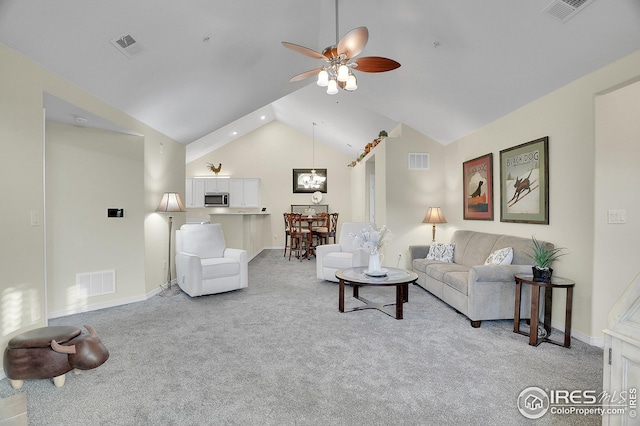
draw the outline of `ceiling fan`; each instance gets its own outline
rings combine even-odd
[[[355,57],[361,53],[368,41],[369,33],[367,27],[359,27],[350,31],[339,40],[338,23],[338,0],[336,0],[336,45],[326,47],[321,53],[300,45],[288,42],[281,42],[284,46],[297,52],[313,58],[322,60],[326,63],[322,67],[313,69],[299,74],[291,78],[289,82],[297,82],[312,76],[318,75],[317,85],[327,88],[327,94],[337,94],[339,87],[347,91],[353,91],[357,89],[357,79],[353,72],[354,70],[373,73],[390,71],[402,66],[396,60],[375,56],[364,57],[356,59]]]

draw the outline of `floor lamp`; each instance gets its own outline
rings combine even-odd
[[[165,212],[169,213],[176,212],[182,212],[186,211],[178,193],[172,192],[165,192],[161,201],[156,210],[156,212]],[[179,288],[172,288],[171,259],[171,248],[172,226],[172,216],[169,215],[168,225],[169,229],[168,243],[167,282],[165,285],[161,285],[162,290],[160,294],[162,296],[172,296],[179,293]]]
[[[440,207],[429,207],[429,208],[425,217],[422,222],[432,224],[432,242],[435,243],[436,228],[436,224],[441,223],[447,223],[445,218]]]

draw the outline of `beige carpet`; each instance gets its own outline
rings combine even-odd
[[[155,297],[147,301],[51,320],[51,325],[93,325],[110,351],[111,357],[103,366],[79,375],[68,374],[65,386],[57,389],[50,380],[27,380],[20,391],[12,390],[7,380],[0,381],[0,398],[19,393],[27,393],[30,425],[350,425],[506,425],[529,424],[516,407],[518,396],[526,387],[536,386],[546,389],[602,389],[602,351],[574,339],[570,350],[545,343],[536,348],[528,345],[527,337],[513,333],[513,321],[484,321],[478,330],[471,327],[468,319],[417,286],[410,286],[403,320],[397,320],[375,310],[342,313],[338,311],[338,284],[315,279],[315,260],[286,260],[280,250],[268,251],[250,261],[248,289],[192,299],[183,294],[172,297]],[[546,415],[534,423],[538,425],[600,425],[600,416]],[[394,301],[394,288],[362,288],[361,295],[373,301]],[[349,306],[360,303],[349,297],[345,302]]]

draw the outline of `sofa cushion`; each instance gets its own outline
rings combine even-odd
[[[431,245],[428,253],[425,259],[432,260],[436,260],[449,263],[453,262],[454,251],[455,247],[455,243],[451,244],[445,244],[437,243]]]
[[[512,247],[504,247],[506,248],[499,249],[493,252],[489,255],[485,261],[484,265],[510,265],[513,259],[513,251]]]
[[[469,271],[455,271],[444,274],[444,283],[449,286],[455,289],[466,296],[468,293],[468,281]]]
[[[425,273],[429,276],[439,281],[444,282],[444,275],[448,273],[455,272],[468,272],[470,268],[464,265],[459,265],[454,263],[442,262],[434,262],[436,263],[431,263],[426,266]]]
[[[349,268],[353,267],[353,253],[349,252],[331,252],[326,254],[323,258],[323,267],[328,268],[336,269],[336,270]]]
[[[201,258],[220,258],[224,256],[224,251],[226,247],[224,236],[221,224],[183,224],[180,229],[181,234],[180,243],[177,247],[177,251],[182,251],[196,255]]]
[[[214,258],[202,259],[202,279],[205,280],[215,278],[238,275],[240,274],[240,264],[236,259],[219,257],[221,258]]]

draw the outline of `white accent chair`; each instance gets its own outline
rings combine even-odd
[[[191,297],[225,292],[248,287],[248,263],[246,250],[226,248],[222,226],[217,224],[186,224],[176,231],[176,260],[177,282],[181,289]]]
[[[363,266],[368,266],[369,254],[364,250],[356,246],[354,242],[354,237],[348,234],[356,235],[373,224],[362,222],[353,222],[349,223],[343,223],[340,229],[338,244],[330,244],[320,245],[316,247],[316,255],[317,279],[339,282],[335,275],[338,270],[354,267]]]

